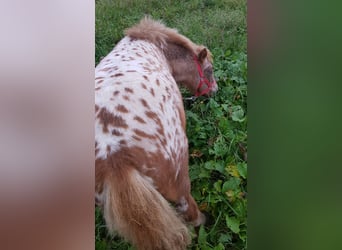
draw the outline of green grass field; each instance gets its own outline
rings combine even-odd
[[[213,97],[208,99],[201,97],[193,101],[185,101],[187,121],[187,133],[189,141],[190,165],[190,176],[192,183],[192,194],[202,210],[210,214],[214,218],[211,224],[200,228],[197,234],[194,233],[192,244],[188,249],[247,249],[247,243],[247,106],[247,45],[246,0],[194,0],[186,1],[174,0],[130,0],[122,1],[96,0],[96,63],[111,50],[123,36],[123,30],[135,24],[146,14],[163,21],[169,27],[176,28],[195,43],[206,45],[214,55],[214,71],[219,87],[218,93]],[[108,235],[100,211],[96,209],[96,249],[133,249],[130,245],[119,238]],[[182,89],[184,96],[189,96],[188,92]]]

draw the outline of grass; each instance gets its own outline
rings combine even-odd
[[[194,101],[185,101],[187,121],[187,133],[189,141],[190,165],[190,176],[192,184],[192,194],[202,210],[210,214],[213,218],[211,225],[200,228],[189,249],[247,249],[247,243],[247,132],[247,76],[246,5],[246,0],[192,0],[188,1],[132,0],[120,1],[96,0],[96,63],[104,56],[112,50],[115,45],[123,36],[123,30],[138,22],[146,13],[156,19],[161,19],[169,27],[176,28],[183,34],[197,43],[206,45],[214,55],[214,71],[219,87],[219,92],[211,99],[199,98]],[[96,209],[96,249],[133,249],[130,245],[119,238],[108,235],[100,211]],[[189,96],[188,92],[182,89],[184,96]]]

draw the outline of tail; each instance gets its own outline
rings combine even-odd
[[[132,168],[117,168],[113,174],[109,176],[105,184],[104,207],[104,217],[108,228],[110,232],[116,231],[127,240],[131,242],[138,250],[159,250],[183,250],[190,243],[190,239],[188,229],[170,205],[154,187],[151,180],[147,177],[140,175],[138,171]]]

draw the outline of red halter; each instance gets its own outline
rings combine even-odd
[[[211,82],[205,77],[199,62],[197,56],[194,56],[194,60],[197,66],[198,74],[199,72],[200,79],[195,95],[196,97],[207,94],[212,88],[214,83]],[[201,92],[200,90],[203,84],[206,84],[207,86],[208,87]]]

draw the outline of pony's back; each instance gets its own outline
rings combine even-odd
[[[173,151],[178,151],[179,147],[188,145],[182,122],[184,123],[183,104],[180,92],[172,76],[166,59],[155,45],[142,40],[134,40],[126,36],[118,44],[111,53],[104,58],[95,69],[96,79],[95,90],[95,105],[97,112],[95,140],[97,144],[97,158],[105,158],[112,153],[117,152],[122,146],[122,142],[124,138],[127,147],[137,146],[143,148],[152,153],[160,152],[165,158],[169,158]],[[112,122],[108,123],[108,117]]]

